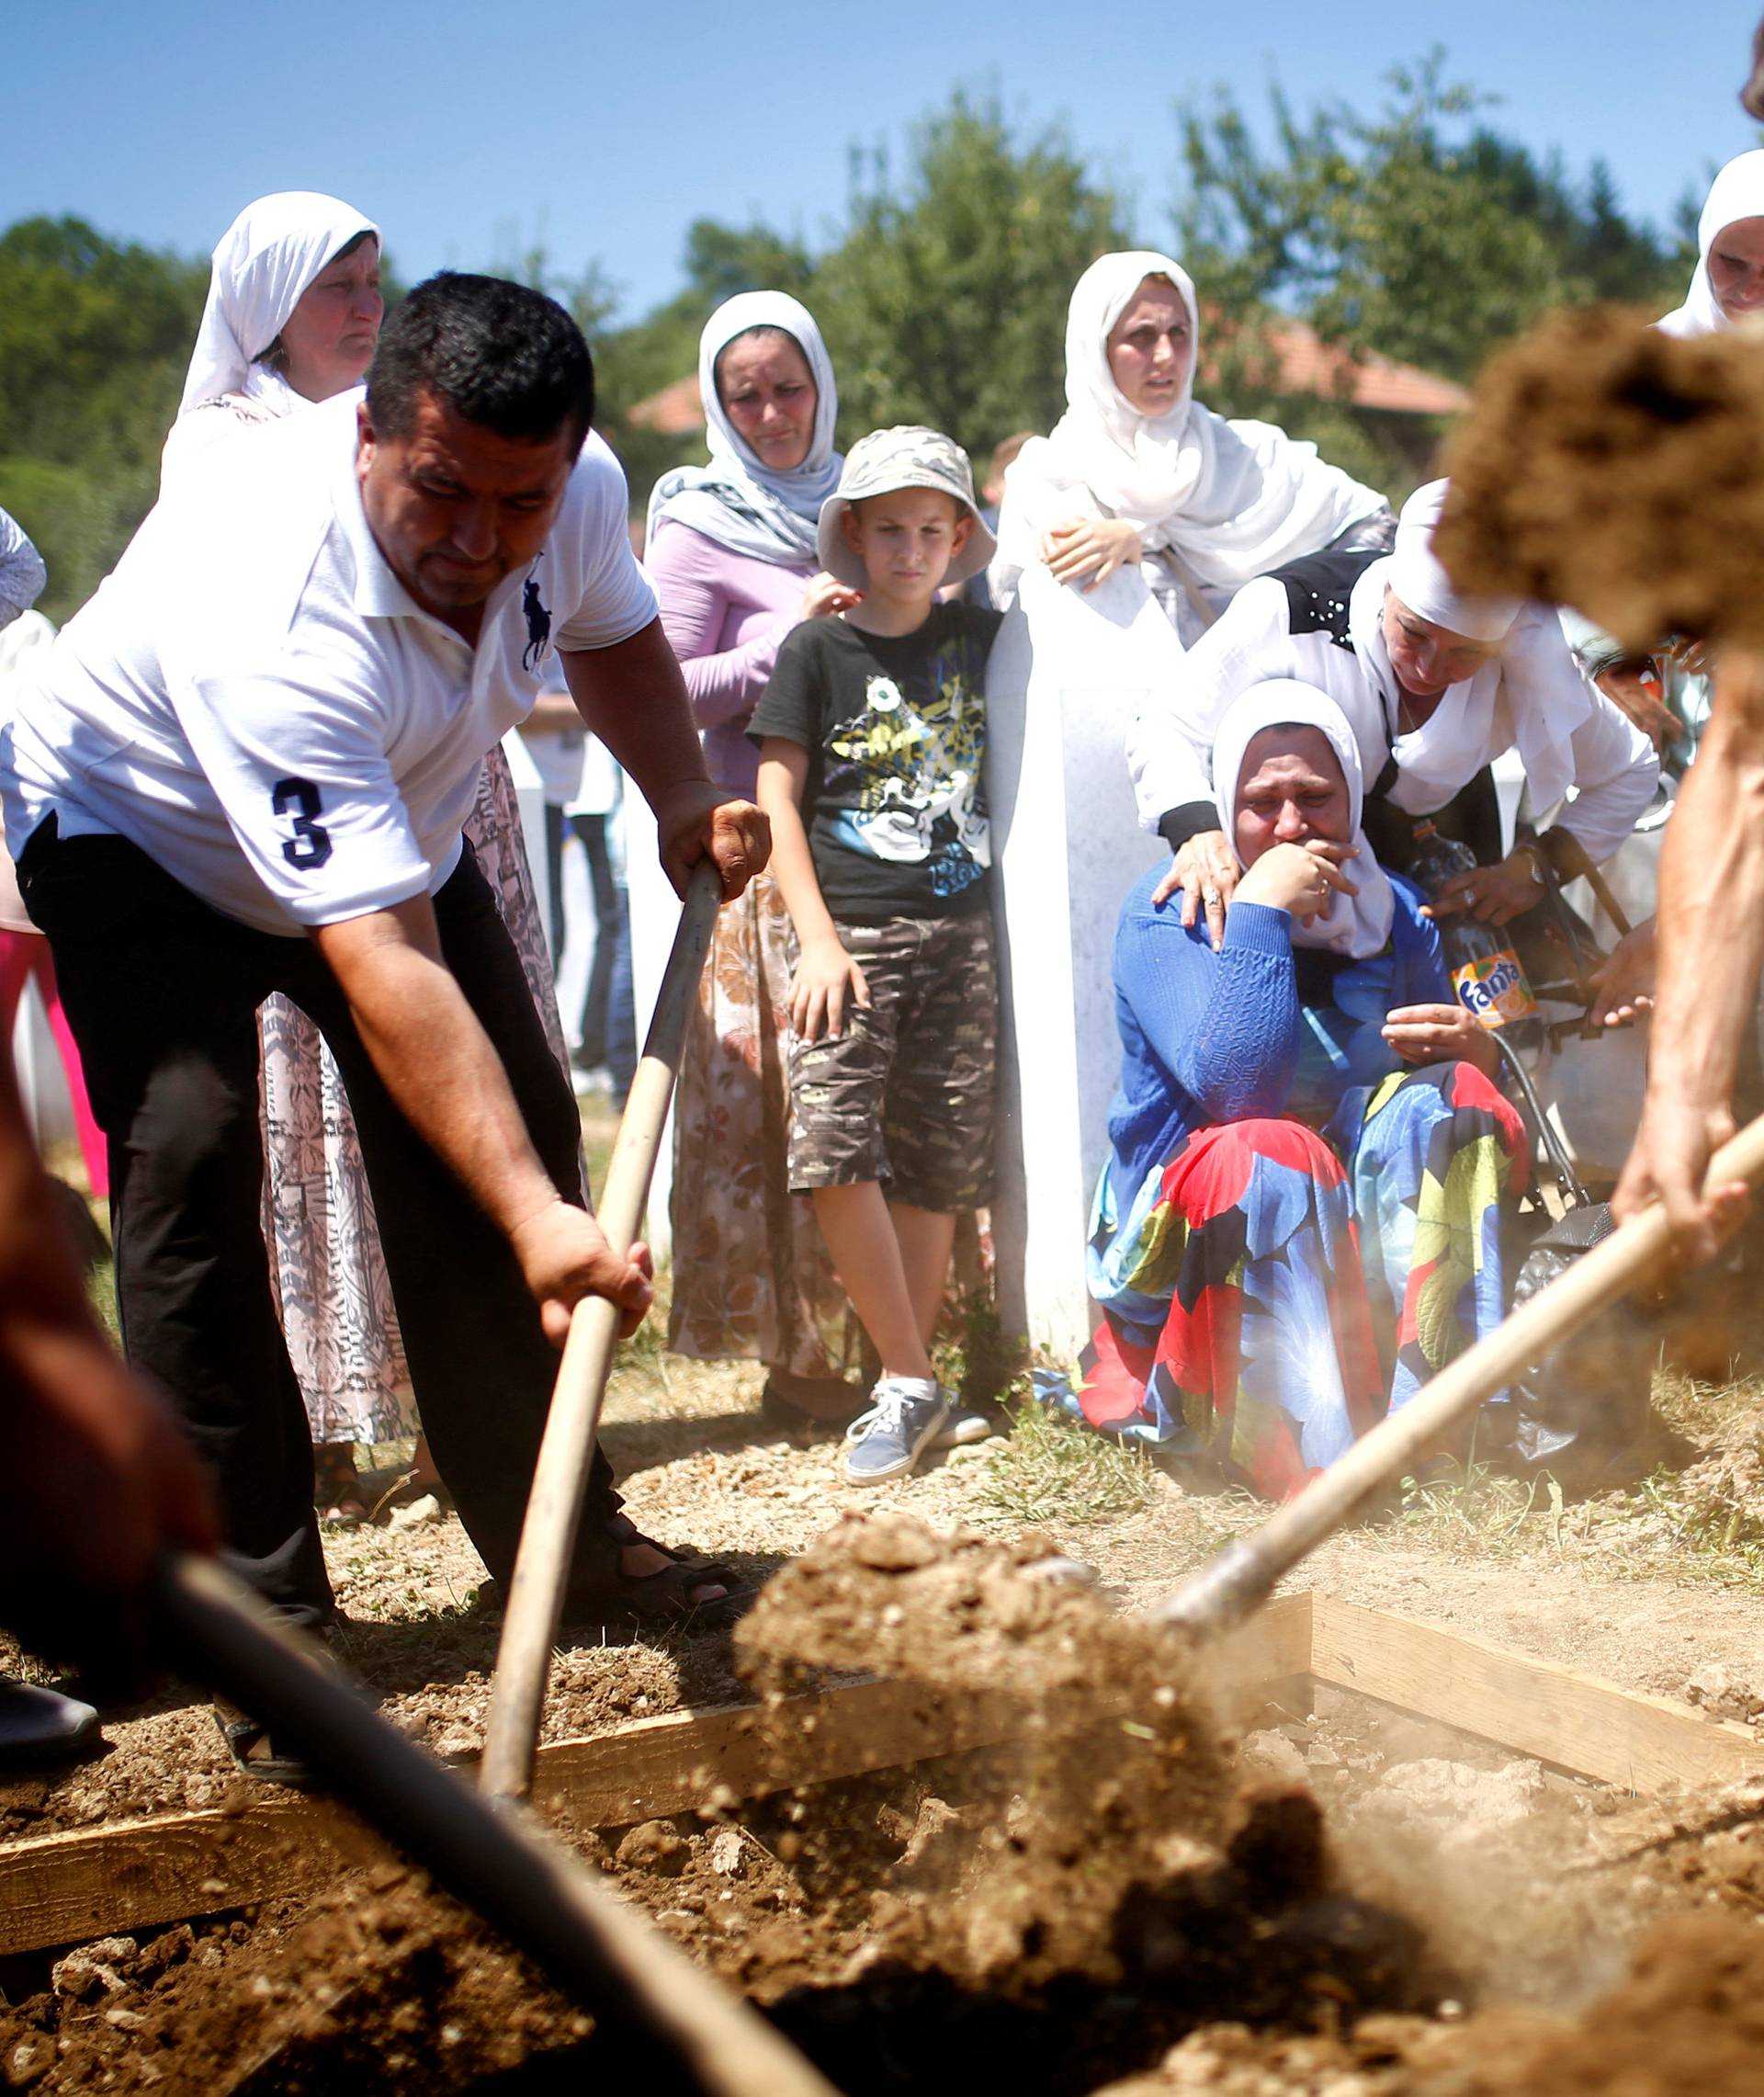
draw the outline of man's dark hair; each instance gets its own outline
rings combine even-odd
[[[594,404],[594,367],[587,342],[565,309],[545,295],[514,281],[446,270],[418,284],[385,323],[367,380],[368,413],[377,434],[396,437],[413,434],[422,393],[434,391],[461,416],[509,439],[543,441],[569,424],[583,437],[591,425]]]

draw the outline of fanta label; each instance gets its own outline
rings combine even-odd
[[[1495,1028],[1535,1015],[1538,1010],[1521,967],[1511,950],[1504,950],[1464,963],[1451,972],[1459,999],[1487,1027]]]

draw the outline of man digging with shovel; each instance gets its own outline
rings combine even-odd
[[[333,1606],[312,1512],[308,1435],[273,1303],[260,1227],[255,1007],[278,989],[311,1014],[333,1046],[356,1114],[399,1312],[437,1461],[492,1574],[507,1579],[561,1343],[577,1299],[606,1296],[636,1324],[650,1300],[646,1253],[616,1259],[581,1202],[578,1117],[486,885],[459,833],[486,751],[527,711],[554,648],[584,720],[630,771],[656,811],[663,860],[675,880],[708,854],[729,898],[765,863],[769,837],[757,810],[720,797],[706,775],[683,684],[626,538],[624,477],[590,426],[594,388],[587,346],[563,310],[536,292],[484,278],[445,275],[418,287],[384,332],[364,400],[345,395],[264,432],[243,473],[225,456],[153,511],[100,594],[63,631],[0,742],[0,782],[28,907],[48,935],[111,1157],[119,1304],[129,1358],[164,1387],[217,1479],[231,1562],[292,1621],[322,1627]],[[597,1456],[575,1559],[572,1614],[662,1624],[729,1608],[716,1569],[673,1559],[629,1529]],[[298,1775],[259,1727],[229,1716],[229,1745],[254,1774]]]

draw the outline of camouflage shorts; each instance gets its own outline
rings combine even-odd
[[[991,1195],[997,1021],[997,992],[990,914],[983,911],[954,919],[894,919],[876,925],[840,922],[840,938],[865,974],[872,1001],[868,1011],[848,1007],[844,1032],[837,1038],[790,1042],[789,1074],[793,1116],[788,1163],[792,1192],[879,1180],[893,1200],[947,1214],[987,1204]]]

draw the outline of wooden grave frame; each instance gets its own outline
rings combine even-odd
[[[1342,1688],[1584,1776],[1644,1795],[1692,1785],[1764,1779],[1764,1740],[1747,1729],[1453,1631],[1309,1592],[1274,1600],[1217,1649],[1215,1676],[1233,1699],[1292,1685]],[[949,1699],[911,1682],[872,1680],[805,1695],[786,1768],[752,1706],[669,1714],[538,1750],[533,1798],[540,1812],[565,1815],[579,1827],[618,1828],[693,1809],[719,1785],[741,1799],[982,1748],[1010,1739],[1020,1724],[1020,1708],[1005,1698]],[[179,1812],[0,1843],[0,1956],[59,1947],[319,1890],[343,1868],[383,1858],[384,1845],[338,1806],[283,1795],[239,1808]]]

